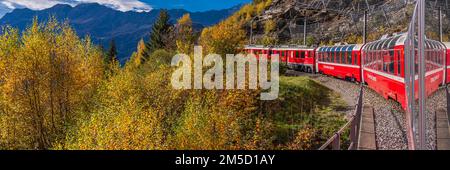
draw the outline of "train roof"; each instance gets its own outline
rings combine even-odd
[[[316,50],[319,52],[327,52],[344,51],[349,51],[360,50],[362,46],[362,44],[351,44],[349,45],[343,45],[333,46],[329,46],[321,47]]]
[[[441,42],[447,47],[445,48],[450,49],[450,42]]]
[[[248,45],[244,46],[244,49],[268,49],[271,47],[260,45]]]
[[[394,48],[395,46],[404,45],[407,35],[408,34],[404,33],[402,34],[401,34],[385,38],[372,42],[366,44],[363,48],[363,50],[390,50]],[[445,48],[444,44],[438,41],[427,39],[425,41],[425,47],[428,49],[443,49]],[[417,39],[415,39],[415,44],[417,45],[418,44]]]
[[[272,46],[254,45],[247,45],[243,48],[248,49],[261,49],[266,50],[270,49],[279,50],[297,50],[301,49],[308,50],[315,50],[315,48],[314,47],[310,47],[299,45],[288,45],[276,46]]]

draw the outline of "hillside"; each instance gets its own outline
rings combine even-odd
[[[412,2],[395,0],[370,0],[366,1],[346,0],[332,0],[328,1],[310,0],[273,0],[269,6],[260,14],[253,18],[254,23],[247,23],[246,28],[250,37],[250,25],[252,24],[254,43],[261,44],[303,44],[303,25],[305,17],[307,22],[307,45],[332,44],[340,42],[355,43],[362,43],[363,18],[364,10],[368,10],[368,41],[379,39],[382,35],[406,31],[407,26],[411,18],[412,12],[414,6]],[[450,7],[446,0],[438,0],[436,1],[427,1],[427,36],[434,39],[438,39],[438,8],[443,7],[443,24],[444,40],[449,40],[450,24]]]
[[[94,42],[108,48],[110,40],[114,39],[117,44],[119,57],[122,63],[128,59],[136,48],[138,41],[142,38],[147,38],[153,23],[161,10],[156,9],[149,12],[122,12],[94,3],[91,4],[82,4],[72,7],[69,5],[57,5],[51,8],[39,11],[27,9],[17,9],[12,12],[5,15],[0,21],[0,26],[9,25],[23,30],[32,23],[33,18],[37,16],[39,20],[45,22],[49,16],[54,15],[61,21],[67,19],[71,26],[77,31],[78,35],[82,37],[86,35],[90,35]],[[238,7],[228,9],[208,11],[204,12],[191,12],[184,10],[168,10],[169,14],[173,23],[184,14],[190,13],[196,29],[200,29],[206,26],[214,25],[236,11]]]

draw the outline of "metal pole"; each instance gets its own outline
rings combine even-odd
[[[363,44],[366,44],[367,38],[367,10],[364,10],[364,19],[363,34]]]
[[[253,23],[254,19],[252,19],[250,23],[250,45],[254,44],[253,43]]]
[[[425,150],[426,149],[425,142],[426,142],[425,138],[425,128],[426,130],[425,117],[426,112],[425,107],[426,107],[425,80],[425,53],[424,49],[425,39],[425,0],[419,0],[419,14],[418,18],[419,22],[418,29],[418,46],[419,68],[419,141],[420,139],[419,145],[421,150]]]
[[[414,124],[415,116],[415,111],[414,107],[415,99],[415,29],[418,9],[418,5],[417,3],[414,9],[412,20],[410,24],[409,29],[405,43],[405,52],[404,56],[405,62],[405,80],[407,99],[407,112],[406,116],[407,122],[407,127],[408,147],[411,151],[416,149],[415,130],[415,122]]]
[[[439,10],[439,30],[440,42],[443,42],[443,36],[442,27],[443,29],[442,22],[442,7],[440,7]]]
[[[307,22],[306,13],[305,11],[304,24],[304,36],[303,45],[307,46],[306,45],[306,41],[307,37],[306,39],[307,35]]]

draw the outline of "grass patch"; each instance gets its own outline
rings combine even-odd
[[[345,116],[345,112],[347,105],[338,94],[307,77],[280,77],[280,95],[278,99],[267,104],[267,112],[270,118],[274,123],[274,130],[275,138],[274,143],[277,149],[317,149],[342,126],[346,123]],[[348,139],[344,137],[343,142],[345,143]]]

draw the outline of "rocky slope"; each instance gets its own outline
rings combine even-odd
[[[303,44],[303,25],[305,17],[307,22],[307,41],[309,45],[332,44],[339,42],[356,43],[362,43],[363,18],[364,10],[368,11],[368,41],[379,39],[382,35],[406,31],[407,26],[412,17],[412,13],[415,3],[411,0],[312,0],[273,0],[271,6],[265,10],[263,14],[254,18],[253,29],[253,34],[254,42],[260,42],[265,37],[271,37],[277,40],[277,44]],[[431,1],[427,1],[427,36],[436,40],[438,36],[438,11],[439,7],[443,7],[444,35],[444,39],[448,41],[450,37],[450,3],[445,0],[435,0]],[[265,27],[269,21],[276,23],[276,27],[268,33]]]

